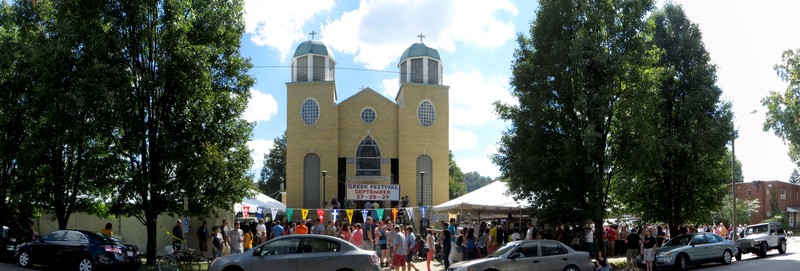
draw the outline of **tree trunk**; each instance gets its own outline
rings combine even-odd
[[[146,253],[147,260],[146,263],[148,265],[154,265],[156,257],[157,249],[157,239],[156,235],[157,231],[157,215],[154,215],[153,212],[149,210],[145,212],[145,218],[146,224],[145,224],[147,236]]]

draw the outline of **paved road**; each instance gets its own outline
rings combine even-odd
[[[742,261],[734,261],[731,265],[707,264],[692,270],[711,271],[782,271],[795,271],[800,270],[800,237],[793,237],[789,242],[786,254],[779,255],[776,250],[771,250],[766,258],[760,258],[754,255],[750,254],[743,255]],[[32,269],[21,268],[14,263],[0,262],[0,271],[19,271],[46,270],[40,267]],[[432,261],[431,266],[431,270],[436,271],[444,271],[444,266],[436,261]],[[421,262],[415,262],[415,266],[422,271],[427,271],[424,260]],[[389,267],[382,270],[391,270]]]

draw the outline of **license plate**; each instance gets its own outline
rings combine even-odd
[[[133,251],[126,251],[127,256],[131,256],[131,258],[134,254]]]

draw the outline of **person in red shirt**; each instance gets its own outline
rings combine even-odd
[[[295,228],[295,234],[308,234],[308,229],[302,221],[298,223],[298,224]]]
[[[616,242],[619,238],[618,232],[616,230],[617,225],[611,225],[613,226],[609,227],[607,232],[608,238],[608,250],[607,254],[610,256],[614,256],[616,251]]]

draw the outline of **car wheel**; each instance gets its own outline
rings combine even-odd
[[[778,249],[779,254],[785,254],[787,249],[786,250],[787,246],[785,238],[784,240],[781,240]]]
[[[579,271],[579,269],[575,266],[570,265],[570,266],[565,267],[563,271]]]
[[[765,242],[764,241],[761,247],[761,249],[758,253],[758,256],[763,258],[767,256],[767,243]]]
[[[727,250],[726,249],[723,253],[722,260],[722,264],[726,265],[731,263],[733,258],[732,255],[731,251]]]
[[[78,261],[78,270],[81,271],[92,271],[93,269],[93,263],[91,259],[86,257],[85,257]]]
[[[737,261],[741,261],[742,257],[742,253],[740,252],[738,252],[735,256],[735,257]]]
[[[20,252],[18,259],[18,264],[22,267],[29,267],[31,264],[31,259],[30,254],[26,251],[22,251],[24,252]]]
[[[677,261],[675,266],[676,268],[676,270],[684,271],[689,269],[689,265],[690,265],[688,256],[684,255],[686,254],[682,254],[678,256]]]

